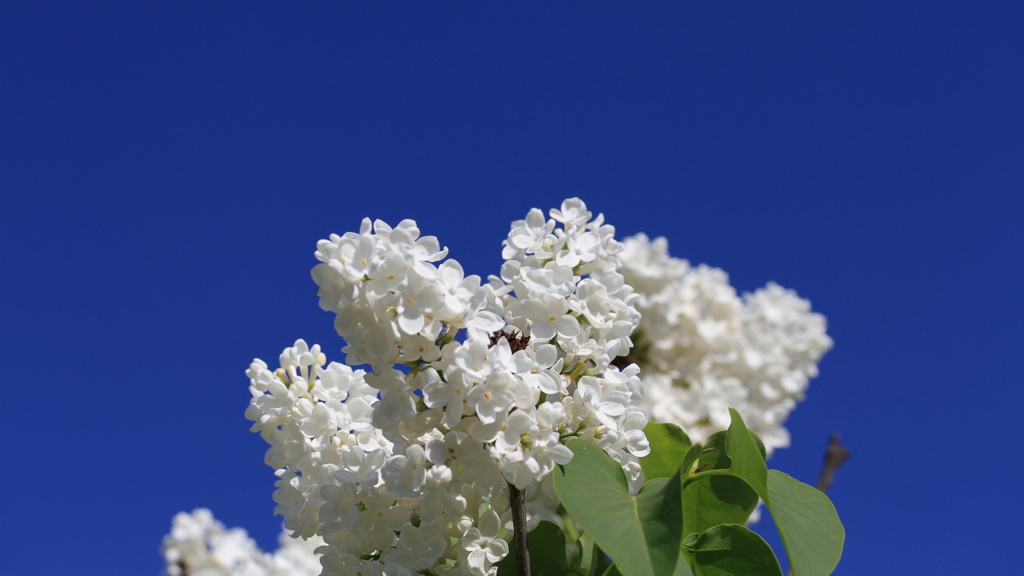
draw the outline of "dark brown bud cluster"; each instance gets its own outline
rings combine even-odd
[[[518,335],[505,333],[504,328],[496,331],[488,337],[490,341],[489,347],[496,345],[499,340],[503,338],[509,343],[512,353],[522,350],[527,348],[530,340],[530,336],[524,334],[520,331]]]

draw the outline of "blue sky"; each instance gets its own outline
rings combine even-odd
[[[0,342],[7,393],[0,409],[3,460],[0,574],[159,574],[158,546],[175,512],[203,506],[272,549],[281,523],[272,514],[272,471],[262,463],[264,446],[242,417],[248,396],[244,371],[254,355],[271,360],[299,336],[340,354],[330,315],[319,310],[309,272],[317,239],[357,228],[361,218],[415,219],[472,273],[496,273],[508,224],[534,207],[553,208],[566,196],[580,196],[621,231],[668,237],[674,255],[724,268],[741,291],[773,281],[795,289],[827,317],[835,346],[788,425],[795,440],[770,465],[813,483],[829,433],[839,429],[853,452],[830,493],[847,528],[846,552],[836,575],[1020,573],[1021,463],[1021,271],[1024,159],[1024,9],[1020,3],[885,2],[706,5],[590,3],[304,3],[37,3],[7,3],[0,11]]]

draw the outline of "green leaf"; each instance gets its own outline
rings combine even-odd
[[[703,532],[712,527],[721,524],[744,524],[758,503],[758,494],[750,485],[757,482],[767,473],[763,445],[756,436],[747,430],[740,416],[733,410],[733,420],[729,430],[712,434],[703,447],[696,472],[684,480],[683,506],[684,518],[684,536]],[[766,494],[766,483],[762,483]]]
[[[703,532],[713,526],[720,524],[744,524],[758,503],[758,494],[741,478],[730,476],[705,476],[698,473],[685,485],[683,493],[684,537],[691,534]],[[723,431],[711,435],[703,447],[698,463],[697,470],[729,470],[733,463],[726,453],[726,444],[727,432]]]
[[[702,451],[699,460],[699,467],[707,464],[707,469],[729,469],[731,466],[731,461],[726,452],[726,445],[727,431],[719,431],[708,437],[702,447]]]
[[[695,538],[688,538],[684,545],[693,556],[698,569],[703,576],[783,576],[778,562],[770,547],[760,536],[741,525],[731,524],[723,524],[709,529]]]
[[[561,528],[551,522],[543,521],[528,534],[527,541],[530,554],[531,576],[563,576],[571,571],[566,556],[566,543],[565,536]],[[517,576],[517,560],[515,556],[515,544],[514,540],[509,545],[510,550],[508,555],[497,563],[499,576]]]
[[[671,477],[677,470],[692,444],[691,440],[680,427],[672,424],[655,423],[651,422],[643,429],[652,450],[648,456],[640,458],[640,464],[646,480]]]
[[[707,463],[710,464],[709,469],[727,469],[731,467],[731,460],[726,452],[726,443],[728,435],[728,431],[720,431],[712,434],[704,441],[701,457],[701,464]],[[748,432],[755,442],[762,460],[766,460],[766,451],[763,443],[759,437],[748,430]]]
[[[770,470],[767,477],[767,487],[770,498],[764,498],[787,551],[794,576],[828,576],[835,568],[841,556],[845,537],[845,532],[833,504],[822,492],[777,470]]]
[[[747,429],[742,419],[736,410],[730,408],[731,423],[726,436],[726,451],[732,462],[730,468],[736,475],[744,480],[763,500],[768,501],[767,468],[763,451],[759,447],[754,435]]]
[[[661,478],[648,482],[637,496],[631,496],[622,467],[596,445],[586,440],[574,439],[565,444],[574,454],[572,461],[554,471],[553,477],[555,490],[563,506],[602,549],[614,559],[616,568],[625,576],[672,576],[679,554],[682,532],[681,480],[678,472],[668,479]]]
[[[699,479],[687,485],[683,493],[684,536],[703,532],[712,527],[721,524],[744,524],[758,504],[758,494],[741,478],[729,476],[712,476]]]
[[[694,465],[699,459],[702,453],[703,446],[699,444],[694,444],[689,448],[680,465],[678,471],[681,481],[684,476],[689,476]]]
[[[680,556],[677,562],[676,568],[673,576],[701,576],[695,569],[693,557],[685,547],[680,549]]]

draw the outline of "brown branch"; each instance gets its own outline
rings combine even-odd
[[[825,452],[822,468],[817,485],[817,489],[826,494],[833,482],[835,473],[850,456],[850,450],[846,447],[840,444],[841,438],[839,432],[834,432],[831,436],[830,440]]]
[[[518,488],[508,481],[509,497],[511,507],[515,549],[518,576],[530,576],[530,559],[527,544],[527,521],[525,497],[525,491]]]

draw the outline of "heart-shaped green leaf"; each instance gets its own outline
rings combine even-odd
[[[841,556],[845,537],[845,532],[833,504],[822,492],[777,470],[770,470],[767,477],[768,496],[765,500],[787,551],[794,576],[828,576],[835,568]]]
[[[711,528],[699,535],[689,537],[684,545],[694,559],[699,573],[703,576],[782,576],[781,568],[771,548],[760,536],[741,525],[731,524],[723,524]]]
[[[565,444],[573,453],[573,460],[553,472],[555,490],[563,506],[604,551],[612,557],[618,570],[625,576],[671,576],[675,568],[682,537],[681,481],[678,472],[668,479],[661,478],[648,482],[637,496],[630,495],[626,478],[620,466],[598,446],[586,440],[574,439]]]

